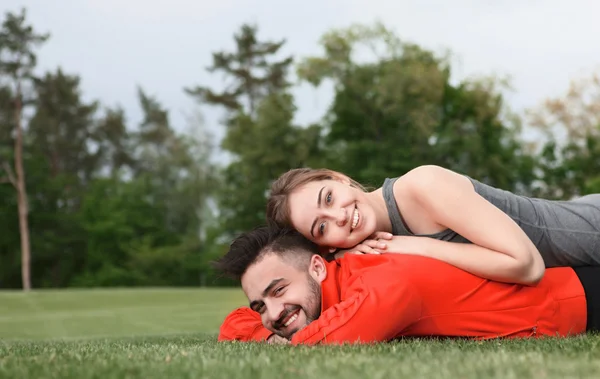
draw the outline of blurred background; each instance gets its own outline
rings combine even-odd
[[[520,194],[563,200],[600,191],[600,12],[600,1],[478,1],[306,0],[302,2],[263,0],[182,1],[94,0],[27,1],[2,0],[0,36],[0,289],[87,287],[197,287],[233,285],[211,270],[209,262],[224,253],[233,237],[264,222],[265,197],[272,180],[289,169],[304,166],[333,168],[372,188],[421,164],[438,164],[488,183]]]

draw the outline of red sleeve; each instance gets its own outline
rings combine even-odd
[[[266,329],[263,325],[259,314],[247,307],[241,307],[231,312],[225,319],[220,328],[220,332],[218,337],[218,341],[229,341],[233,340],[244,341],[264,341],[273,333]]]
[[[419,319],[421,312],[421,299],[418,293],[412,289],[405,277],[392,270],[383,272],[377,269],[364,274],[356,279],[342,295],[342,301],[323,312],[319,318],[295,334],[292,339],[292,344],[311,344],[322,343],[327,344],[359,342],[363,343],[387,341],[398,336],[400,332]]]

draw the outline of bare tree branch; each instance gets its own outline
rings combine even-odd
[[[13,171],[11,167],[7,162],[2,162],[2,166],[7,175],[6,177],[2,178],[0,178],[0,183],[10,183],[16,188],[17,188],[17,184]]]

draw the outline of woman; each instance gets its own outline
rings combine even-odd
[[[358,183],[341,173],[329,170],[295,169],[284,174],[273,183],[267,207],[267,219],[281,226],[291,226],[332,254],[339,248],[367,253],[388,252],[423,255],[438,259],[487,279],[505,282],[532,285],[541,280],[546,267],[592,265],[600,264],[600,194],[589,195],[572,201],[553,201],[520,196],[484,184],[474,179],[437,166],[421,166],[395,179],[386,179],[382,187],[372,192],[365,191]]]

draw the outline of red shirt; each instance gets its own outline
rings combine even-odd
[[[566,336],[585,332],[587,319],[586,299],[583,288],[574,271],[569,267],[548,269],[538,286],[527,286],[501,283],[483,279],[438,260],[412,255],[391,254],[373,255],[348,255],[327,264],[327,277],[322,283],[322,312],[319,318],[295,334],[292,339],[292,344],[300,344],[386,341],[400,336],[439,336],[485,338],[505,337]],[[259,341],[268,338],[272,333],[262,326],[260,315],[245,306],[229,314],[220,329],[219,340]]]

